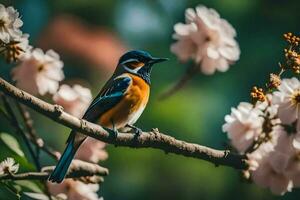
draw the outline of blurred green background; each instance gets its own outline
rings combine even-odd
[[[170,57],[170,61],[162,64],[154,69],[152,77],[152,92],[149,105],[136,125],[146,130],[157,127],[162,132],[180,139],[221,149],[226,147],[226,134],[222,133],[221,127],[224,122],[224,116],[230,112],[230,108],[237,105],[241,101],[249,101],[249,92],[253,85],[260,85],[264,83],[269,73],[278,69],[276,64],[281,60],[284,44],[282,34],[286,32],[299,33],[300,21],[300,1],[274,0],[167,0],[46,0],[0,0],[6,5],[12,5],[18,9],[24,22],[23,31],[29,33],[31,45],[47,49],[52,48],[59,52],[65,64],[64,70],[67,83],[78,82],[90,87],[95,95],[109,76],[117,61],[115,58],[125,49],[144,49],[157,56]],[[121,148],[108,145],[109,159],[100,164],[110,169],[110,174],[100,188],[100,195],[109,200],[124,200],[183,199],[187,200],[194,199],[210,200],[215,199],[284,199],[288,200],[300,198],[300,190],[296,189],[282,197],[274,196],[267,190],[242,181],[238,172],[228,167],[216,167],[207,162],[170,154],[168,155],[158,150]],[[186,66],[178,62],[176,57],[168,50],[172,42],[173,24],[184,21],[184,12],[187,7],[196,7],[199,3],[215,9],[236,28],[241,51],[241,59],[225,73],[217,73],[212,76],[197,75],[185,88],[166,100],[160,102],[157,97],[177,80],[185,70]],[[37,114],[33,114],[37,131],[44,138],[55,148],[63,150],[69,130]],[[2,76],[8,76],[11,66],[1,63],[0,71]],[[0,131],[12,131],[8,126],[1,122]],[[55,164],[44,154],[43,164]],[[0,199],[5,196],[2,192]],[[77,32],[76,28],[83,30]]]

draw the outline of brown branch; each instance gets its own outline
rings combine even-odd
[[[187,83],[189,81],[198,73],[199,69],[198,69],[199,67],[195,64],[191,65],[193,66],[188,67],[188,68],[181,78],[170,88],[160,95],[159,98],[161,100],[163,100],[173,95],[185,86]]]
[[[67,178],[80,179],[84,178],[86,180],[87,177],[94,177],[99,176],[101,181],[103,181],[102,175],[103,176],[107,176],[109,172],[107,171],[109,170],[96,164],[88,163],[82,161],[76,160],[74,160],[66,177]],[[43,171],[39,172],[30,172],[15,174],[7,174],[0,176],[0,180],[37,180],[46,181],[48,178],[51,172],[54,170],[55,166],[54,166],[43,167]]]
[[[0,78],[0,90],[11,97],[53,120],[68,127],[81,133],[107,143],[114,144],[120,146],[124,146],[136,148],[148,148],[148,147],[162,150],[168,153],[173,153],[189,157],[191,157],[208,161],[216,165],[223,165],[232,167],[238,169],[246,169],[248,167],[245,156],[231,153],[227,150],[217,150],[204,146],[175,139],[176,138],[160,133],[156,128],[149,132],[144,132],[136,138],[134,134],[120,133],[115,137],[113,136],[113,132],[100,126],[81,119],[79,119],[63,111],[63,107],[56,105],[52,105],[17,88],[5,81],[4,79]]]
[[[24,173],[14,174],[9,174],[1,176],[0,175],[0,180],[34,180],[47,181],[50,174],[49,172],[28,172]],[[74,174],[70,175],[67,175],[66,178],[80,178],[83,176],[80,174]],[[95,174],[91,175],[89,176],[95,176],[93,175]]]

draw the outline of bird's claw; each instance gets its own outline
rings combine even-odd
[[[112,128],[108,128],[110,133],[112,133],[112,135],[114,138],[118,138],[117,137],[119,133],[116,127],[114,122],[112,121],[114,120],[111,120],[112,126]]]
[[[119,133],[117,129],[112,129],[114,138],[118,138],[117,137]]]
[[[135,127],[134,130],[136,135],[139,136],[142,134],[142,130],[139,128]]]
[[[117,137],[119,133],[120,132],[116,129],[107,128],[103,127],[108,133],[109,131],[110,137],[117,138]]]
[[[139,128],[132,125],[126,125],[129,127],[133,130],[135,135],[138,136],[140,136],[142,134],[142,130]]]

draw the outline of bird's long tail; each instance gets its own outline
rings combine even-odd
[[[51,174],[49,178],[49,181],[59,183],[61,183],[66,175],[66,174],[71,163],[73,159],[78,148],[75,147],[75,134],[71,134],[67,142],[67,146],[64,151],[54,170]]]

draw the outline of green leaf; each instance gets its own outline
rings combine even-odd
[[[49,200],[49,197],[46,195],[42,193],[36,193],[24,192],[23,194],[31,198],[31,199],[40,200]]]
[[[14,137],[9,134],[5,133],[1,133],[0,135],[0,139],[3,141],[6,146],[18,155],[22,157],[24,157],[24,153],[23,152],[20,148],[20,146],[18,142]]]
[[[22,187],[22,189],[26,190],[27,192],[28,190],[36,193],[43,193],[43,192],[39,186],[35,182],[26,180],[19,180],[14,182],[16,183],[16,184]]]
[[[20,199],[21,196],[20,195],[21,187],[17,185],[12,182],[4,181],[6,182],[0,182],[0,184],[4,186],[5,187],[1,187],[4,188],[10,193],[8,194],[12,194],[17,198],[12,198],[15,199]],[[6,193],[5,197],[7,195]],[[10,199],[9,197],[8,199]]]

